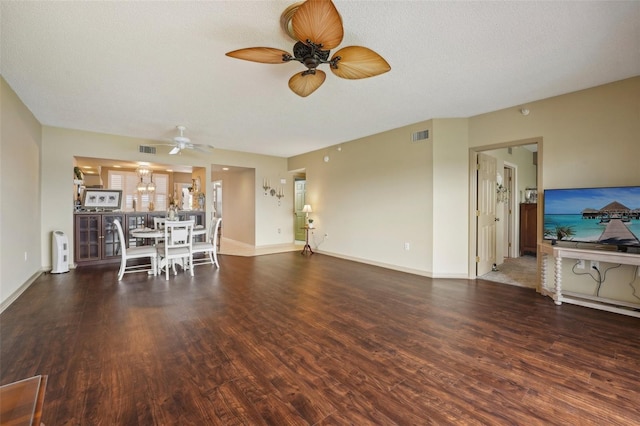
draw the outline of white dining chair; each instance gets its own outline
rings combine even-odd
[[[152,272],[153,276],[157,274],[157,261],[158,257],[156,248],[152,246],[143,246],[127,248],[122,226],[119,220],[115,219],[113,223],[115,224],[120,242],[121,262],[117,280],[121,281],[125,273],[142,272]],[[134,259],[140,259],[143,258],[150,258],[150,264],[139,264],[127,265],[128,261]]]
[[[162,217],[153,217],[154,225],[154,229],[159,230],[160,230],[164,229],[164,225],[166,221],[166,218]],[[163,238],[155,238],[155,245],[157,245],[163,241]]]
[[[173,269],[174,275],[177,275],[175,266],[177,259],[181,262],[183,269],[190,271],[190,275],[193,276],[193,245],[192,245],[194,221],[170,221],[166,220],[164,226],[164,242],[160,244],[156,247],[160,262],[160,268],[164,267],[167,281],[169,278],[169,266]]]
[[[193,243],[193,254],[204,254],[205,256],[201,258],[194,258],[193,265],[211,264],[217,266],[215,267],[220,268],[218,261],[217,254],[218,232],[220,228],[222,219],[218,218],[214,225],[210,227],[210,230],[207,241]]]

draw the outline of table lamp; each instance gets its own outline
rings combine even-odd
[[[308,219],[309,221],[309,213],[312,212],[313,212],[311,205],[307,204],[305,204],[302,210],[306,215],[305,218],[305,226],[308,226],[309,224]]]

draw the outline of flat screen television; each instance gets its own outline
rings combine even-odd
[[[629,247],[640,248],[640,186],[620,187],[549,189],[544,190],[544,238],[550,240],[616,246],[621,251],[627,251]]]

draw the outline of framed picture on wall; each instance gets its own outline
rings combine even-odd
[[[88,188],[83,192],[82,208],[86,210],[98,209],[103,210],[116,210],[120,209],[122,200],[122,190],[100,189],[92,189]]]

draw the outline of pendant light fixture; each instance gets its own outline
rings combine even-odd
[[[156,185],[153,181],[153,175],[151,172],[150,177],[150,182],[148,183],[146,187],[146,191],[150,193],[154,193],[156,189]]]
[[[143,178],[142,176],[140,177],[140,181],[138,184],[136,188],[138,192],[142,193],[146,192],[147,188],[147,185],[143,182]]]

